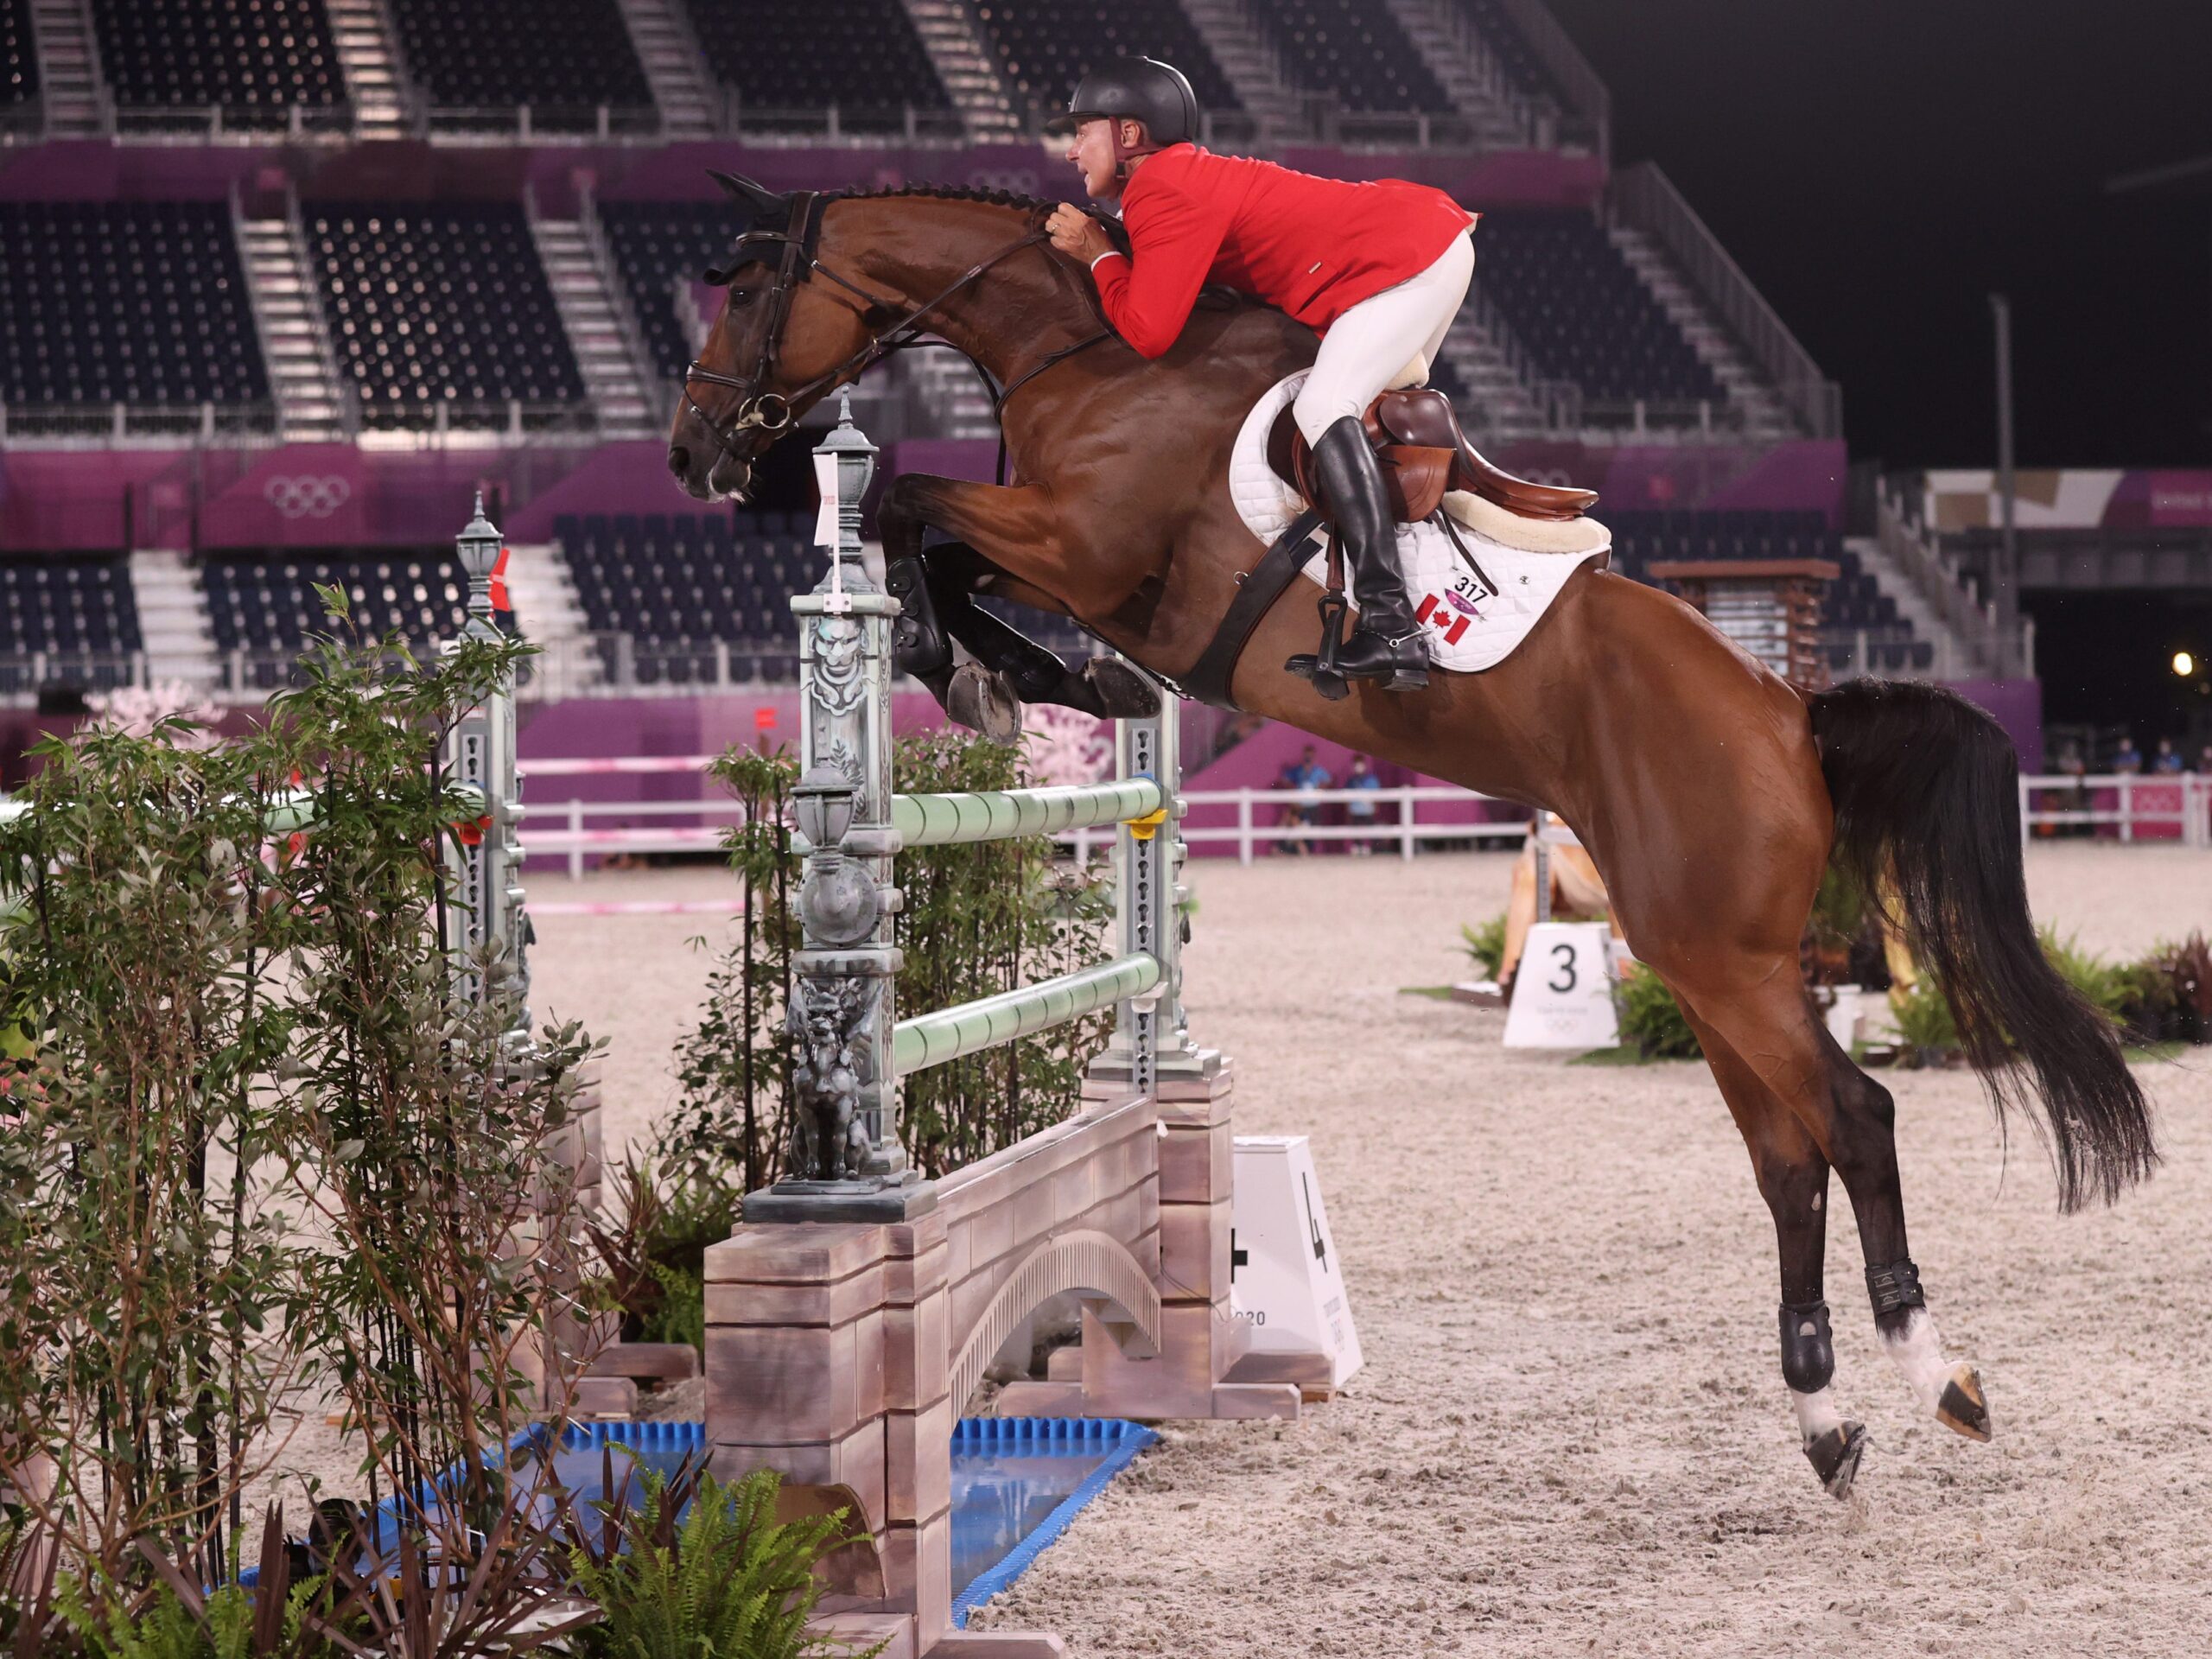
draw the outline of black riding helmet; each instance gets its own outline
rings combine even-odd
[[[1049,137],[1068,137],[1083,121],[1103,117],[1142,121],[1153,148],[1197,139],[1199,108],[1189,80],[1175,67],[1150,57],[1120,58],[1085,74],[1074,91],[1066,112],[1051,118],[1043,129]]]

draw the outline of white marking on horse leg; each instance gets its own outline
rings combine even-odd
[[[1804,1445],[1810,1446],[1828,1432],[1843,1427],[1844,1419],[1834,1400],[1832,1387],[1824,1387],[1812,1393],[1801,1393],[1794,1389],[1789,1391]]]
[[[1882,1338],[1885,1351],[1926,1409],[1935,1411],[1951,1377],[1951,1365],[1944,1355],[1936,1325],[1924,1306],[1909,1309],[1901,1326],[1894,1332],[1884,1332]]]

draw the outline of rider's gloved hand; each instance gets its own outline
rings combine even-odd
[[[1054,248],[1076,257],[1088,266],[1103,255],[1115,251],[1112,243],[1094,216],[1072,205],[1064,204],[1055,209],[1046,226]]]

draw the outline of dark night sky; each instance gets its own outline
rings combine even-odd
[[[2013,296],[2020,462],[2031,466],[2212,465],[2212,178],[2155,195],[2107,196],[2107,178],[2212,153],[2212,0],[1547,0],[1613,93],[1615,163],[1656,159],[1821,365],[1842,387],[1852,452],[1895,467],[1990,464],[1994,448],[1989,291]]]

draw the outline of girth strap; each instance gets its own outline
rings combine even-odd
[[[1249,573],[1244,575],[1211,642],[1190,672],[1182,678],[1179,689],[1188,696],[1219,708],[1234,708],[1230,694],[1233,674],[1244,646],[1263,618],[1298,576],[1314,551],[1310,540],[1321,521],[1319,511],[1309,507],[1284,529]]]

